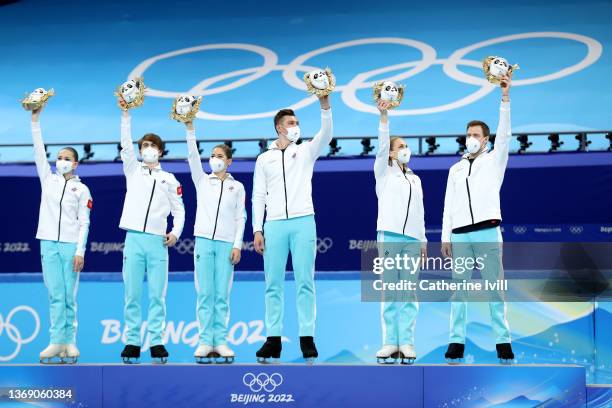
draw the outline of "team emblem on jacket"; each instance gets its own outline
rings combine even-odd
[[[87,203],[87,207],[91,210],[93,207],[93,203],[92,199],[89,199]]]
[[[182,196],[183,190],[182,192],[182,187],[180,184],[177,188],[177,195]]]
[[[72,192],[76,192],[77,190],[76,186],[75,188],[74,186],[71,190]]]
[[[231,192],[234,190],[234,186],[231,186],[227,189]]]

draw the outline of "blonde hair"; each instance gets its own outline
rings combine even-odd
[[[395,142],[403,139],[400,137],[396,136],[390,138],[390,146],[389,150],[391,151],[393,146]],[[393,164],[391,156],[389,156],[388,161],[388,166],[392,166]]]

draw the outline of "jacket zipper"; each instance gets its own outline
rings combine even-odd
[[[146,228],[148,220],[148,216],[149,214],[152,201],[155,189],[156,184],[156,180],[154,177],[154,181],[148,206],[147,209],[147,210],[144,223],[143,232],[146,232]],[[149,172],[150,176],[152,174],[152,170],[150,169],[149,168]]]
[[[59,205],[59,212],[58,231],[58,236],[57,241],[60,241],[61,226],[62,210],[62,203],[66,188],[68,180],[66,178],[65,182],[60,200]]]
[[[472,224],[474,224],[474,218],[472,206],[471,199],[470,189],[468,179],[471,174],[472,165],[473,161],[469,161],[469,170],[468,175],[466,178],[466,186],[467,190],[469,207]]]
[[[218,204],[216,215],[214,228],[213,232],[212,237],[211,239],[214,240],[216,232],[217,225],[220,207],[222,197],[224,181],[223,179],[221,182],[221,189]]]
[[[283,149],[282,151],[281,149],[282,155],[282,163],[283,179],[284,185],[285,201],[286,217],[288,220],[288,201],[287,194],[286,177],[285,172],[284,157],[285,149]]]
[[[405,235],[405,229],[407,224],[409,213],[410,205],[411,201],[412,189],[412,185],[409,180],[405,173],[403,173],[403,174],[405,178],[409,183],[410,190],[409,193],[409,198],[407,207],[405,220],[403,228],[403,235]]]

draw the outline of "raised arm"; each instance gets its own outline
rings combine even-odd
[[[506,76],[500,83],[500,87],[502,91],[502,101],[500,105],[498,128],[497,128],[494,148],[492,152],[498,170],[501,176],[503,176],[507,165],[509,154],[509,147],[512,135],[511,126],[510,105],[509,92],[511,85],[511,78]]]
[[[265,200],[267,192],[266,189],[266,184],[265,175],[261,158],[261,155],[257,160],[255,166],[253,182],[252,201],[252,218],[253,233],[259,232],[263,232],[263,225],[265,209]]]
[[[138,162],[134,148],[131,133],[131,118],[128,110],[122,110],[121,123],[121,156],[124,172],[127,176],[137,170],[138,166]]]
[[[241,250],[243,242],[243,238],[247,216],[245,205],[245,192],[244,187],[241,186],[238,191],[237,203],[235,211],[235,215],[236,231],[233,248]]]
[[[191,173],[192,180],[194,184],[197,188],[202,177],[206,174],[203,170],[199,150],[197,146],[196,138],[195,133],[195,129],[192,122],[188,122],[190,123],[186,123],[186,136],[188,151],[188,161]]]
[[[42,137],[42,133],[39,120],[40,114],[43,108],[37,110],[32,112],[31,127],[32,136],[33,142],[34,158],[39,179],[42,184],[47,177],[51,174],[51,168],[48,161],[44,144]]]
[[[332,114],[328,96],[324,96],[319,99],[321,108],[321,128],[311,141],[307,142],[305,144],[309,152],[310,157],[312,161],[316,161],[331,141],[333,136],[333,125]]]
[[[376,179],[383,177],[388,167],[389,154],[390,148],[390,143],[388,115],[388,102],[380,101],[377,106],[380,112],[380,117],[378,139],[378,149],[376,155],[374,166],[374,174]]]

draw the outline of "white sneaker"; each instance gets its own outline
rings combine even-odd
[[[203,358],[208,357],[211,352],[213,352],[213,347],[209,345],[204,344],[200,344],[197,348],[194,353],[194,357],[199,358]]]
[[[401,354],[406,359],[416,359],[416,353],[413,345],[403,345],[399,347],[400,356]]]
[[[390,358],[393,354],[398,352],[399,350],[398,346],[396,345],[384,345],[381,349],[377,351],[376,356],[377,358],[382,359]]]
[[[226,345],[219,345],[214,347],[213,351],[217,353],[222,357],[234,357],[235,355],[233,350]]]
[[[72,343],[70,344],[66,344],[65,347],[65,362],[69,364],[73,364],[77,362],[77,360],[80,355],[79,349],[77,348],[76,344]]]
[[[51,343],[39,355],[40,361],[43,364],[57,364],[62,363],[65,356],[65,345],[61,344],[55,344]]]

